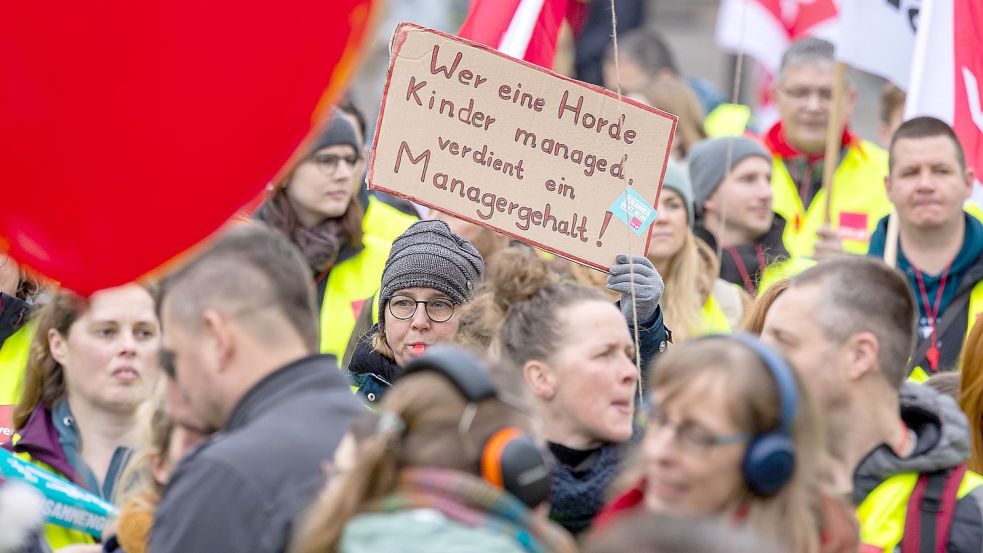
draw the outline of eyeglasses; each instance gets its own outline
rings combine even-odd
[[[310,158],[323,175],[330,177],[335,175],[341,161],[344,161],[349,167],[353,168],[363,159],[358,154],[354,154],[346,156],[342,156],[335,154],[326,153],[324,154],[315,154]]]
[[[405,296],[395,296],[388,301],[389,310],[393,317],[400,320],[407,320],[412,318],[415,314],[420,304],[424,304],[426,313],[429,319],[434,322],[445,322],[453,316],[454,312],[454,305],[449,299],[437,298],[425,301],[417,300],[413,298]]]
[[[831,102],[833,94],[833,90],[828,88],[812,89],[805,87],[784,88],[783,86],[782,91],[784,95],[797,102],[807,102],[813,96],[817,96],[821,104],[827,104]]]
[[[676,423],[670,421],[667,414],[654,405],[649,411],[648,432],[653,433],[668,429],[673,431],[675,441],[680,448],[688,453],[699,454],[704,454],[714,447],[722,445],[747,442],[752,436],[747,433],[738,433],[727,435],[715,435],[698,424],[688,421]]]

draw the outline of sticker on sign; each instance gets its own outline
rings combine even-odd
[[[617,255],[630,250],[647,252],[650,231],[677,117],[617,96],[613,92],[567,78],[481,45],[405,22],[395,32],[386,88],[376,128],[368,179],[370,186],[486,227],[573,260],[606,271]],[[625,224],[608,227],[613,214]]]

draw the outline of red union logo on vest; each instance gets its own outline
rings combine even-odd
[[[861,212],[841,212],[840,216],[838,232],[839,237],[844,240],[867,241],[869,236],[868,229],[868,214]]]

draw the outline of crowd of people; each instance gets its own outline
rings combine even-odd
[[[781,120],[755,135],[745,106],[709,102],[705,84],[682,76],[663,37],[645,28],[623,38],[620,81],[626,95],[680,115],[680,131],[665,173],[647,255],[618,255],[604,276],[483,228],[365,188],[367,117],[345,101],[248,221],[233,221],[190,259],[150,281],[106,289],[84,298],[44,282],[4,256],[0,266],[0,443],[15,456],[118,508],[109,526],[99,534],[10,513],[43,503],[0,475],[0,552],[445,552],[591,551],[854,553],[860,551],[983,552],[983,326],[983,226],[968,201],[975,178],[952,127],[930,116],[901,121],[897,93],[885,91],[883,148],[854,134],[848,122],[857,91],[845,82],[846,121],[833,122],[834,46],[820,39],[797,40],[785,53],[772,90]],[[823,186],[827,126],[844,123],[833,181]],[[609,80],[613,53],[599,62]]]

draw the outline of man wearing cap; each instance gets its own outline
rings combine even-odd
[[[688,163],[693,188],[696,222],[693,232],[713,249],[720,249],[720,277],[727,281],[741,286],[753,297],[778,275],[790,272],[789,253],[783,241],[786,221],[772,211],[773,194],[771,185],[772,171],[771,154],[757,141],[747,137],[720,137],[700,142],[691,150]]]

